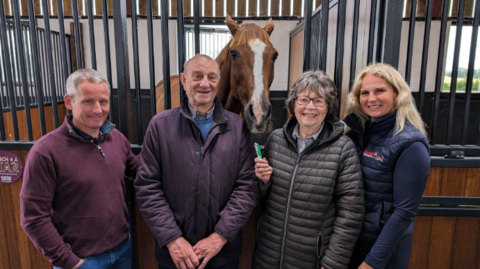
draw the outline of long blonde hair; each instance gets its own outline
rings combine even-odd
[[[393,88],[397,94],[392,111],[396,109],[397,110],[396,119],[396,131],[395,135],[401,132],[404,128],[406,120],[414,126],[427,137],[424,123],[417,109],[409,87],[398,71],[388,64],[379,63],[379,64],[370,65],[363,69],[357,76],[347,99],[346,108],[347,114],[354,113],[361,121],[363,126],[366,121],[369,120],[369,116],[363,112],[359,98],[363,79],[366,75],[371,74],[377,77],[385,79]]]

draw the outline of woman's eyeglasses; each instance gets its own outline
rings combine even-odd
[[[322,98],[315,98],[301,97],[297,97],[296,99],[298,104],[301,105],[305,106],[312,101],[314,105],[314,106],[319,107],[324,107],[326,104],[326,100]]]

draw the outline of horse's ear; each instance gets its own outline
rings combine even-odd
[[[272,18],[270,18],[267,22],[266,26],[263,28],[270,36],[273,31],[274,29],[274,24]]]
[[[233,37],[234,35],[235,37],[235,34],[239,27],[238,24],[236,24],[230,16],[230,15],[227,14],[226,21],[226,23]]]

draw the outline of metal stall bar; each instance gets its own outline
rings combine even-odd
[[[32,49],[31,48],[31,41],[29,37],[29,29],[28,25],[24,24],[23,26],[22,24],[22,32],[23,38],[25,41],[24,53],[26,57],[25,56],[26,68],[26,74],[28,85],[28,91],[30,99],[30,105],[36,104],[36,97],[34,91],[33,83],[33,79],[31,76],[33,73],[33,66],[31,54]]]
[[[183,1],[177,1],[177,46],[178,62],[178,66],[179,74],[183,73],[184,69],[185,57],[186,50],[185,39],[184,14],[184,8]],[[185,92],[182,84],[181,82],[179,83],[180,97],[180,101],[184,98],[185,94]],[[179,79],[180,81],[180,76],[179,75]]]
[[[64,16],[63,5],[63,1],[57,1],[57,10],[59,27],[60,43],[60,51],[62,59],[63,65],[63,83],[65,83],[69,75],[68,68],[67,59],[67,51],[65,39],[66,34],[65,36]]]
[[[423,115],[425,99],[425,88],[427,68],[428,60],[429,46],[429,42],[431,26],[432,14],[433,0],[428,0],[427,3],[426,9],[425,26],[423,46],[422,59],[420,79],[419,94],[420,95],[419,102],[419,109],[421,114]]]
[[[475,4],[474,18],[473,25],[471,41],[470,49],[470,53],[467,77],[466,88],[465,107],[464,114],[464,118],[462,126],[461,141],[461,145],[465,146],[467,138],[468,123],[470,110],[471,100],[471,96],[473,77],[474,68],[477,43],[479,22],[480,12],[480,0],[477,0]],[[477,140],[480,139],[479,133],[477,131]]]
[[[346,0],[338,0],[337,30],[335,60],[335,67],[334,80],[336,84],[337,90],[337,97],[339,108],[342,102],[343,66],[344,56],[345,34],[345,29],[346,7]],[[340,108],[337,112],[337,116],[340,117]]]
[[[381,50],[379,50],[379,58],[381,62],[386,63],[392,66],[396,69],[398,69],[399,57],[400,46],[401,40],[401,34],[400,36],[402,25],[402,11],[403,5],[402,1],[394,0],[385,0],[381,2],[381,8],[382,18],[380,26],[381,39],[379,41]]]
[[[54,39],[54,48],[55,54],[54,52],[55,58],[55,74],[57,85],[56,89],[57,91],[57,101],[62,99],[63,94],[64,95],[62,79],[61,73],[62,75],[61,60],[61,55],[59,54],[60,46],[60,36],[55,34],[51,37]]]
[[[446,140],[445,144],[450,146],[451,142],[451,136],[453,128],[454,114],[455,103],[456,97],[456,86],[458,74],[459,59],[461,38],[462,31],[463,25],[464,14],[465,4],[465,0],[458,0],[458,14],[457,19],[455,43],[453,63],[452,72],[451,86],[450,90],[449,111],[447,126]]]
[[[112,88],[112,77],[111,62],[110,45],[109,24],[108,26],[109,20],[108,7],[107,0],[102,0],[102,16],[104,31],[105,54],[106,62],[107,79],[110,85],[110,88]],[[110,97],[110,104],[109,117],[110,121],[114,122],[116,118],[115,117],[113,110],[113,95],[111,92]]]
[[[127,31],[127,22],[126,1],[113,1],[113,14],[114,24],[115,44],[115,48],[117,72],[117,84],[118,106],[118,128],[124,135],[130,139],[132,138],[131,117],[132,105],[130,83],[129,60],[128,52]]]
[[[435,133],[438,120],[438,116],[440,104],[440,99],[441,91],[443,87],[443,65],[445,53],[446,35],[448,15],[449,4],[449,0],[443,0],[442,13],[441,28],[439,42],[438,56],[437,65],[435,85],[435,101],[433,113],[433,120],[431,126],[432,126],[430,135],[431,139],[431,145],[435,145]]]
[[[26,72],[25,52],[24,51],[25,44],[23,38],[21,21],[20,14],[20,9],[19,5],[18,0],[13,0],[14,12],[15,27],[16,49],[19,67],[20,78],[23,92],[24,104],[25,116],[28,139],[29,141],[33,141],[33,136],[31,116],[29,94],[28,84]]]
[[[354,3],[354,14],[353,19],[352,40],[352,50],[350,68],[350,73],[349,90],[350,92],[353,85],[355,79],[356,71],[356,63],[357,51],[358,35],[359,13],[359,4],[360,0],[355,0]]]
[[[40,53],[42,65],[41,66],[42,71],[43,85],[44,93],[46,93],[45,101],[48,103],[51,103],[51,95],[48,94],[50,90],[48,86],[49,81],[49,77],[47,77],[45,54],[46,54],[45,45],[45,33],[44,31],[40,31],[38,32],[40,39],[39,37],[40,43]]]
[[[82,58],[81,41],[81,37],[79,21],[78,4],[77,0],[72,0],[72,7],[74,24],[74,28],[75,46],[76,57],[77,69],[83,69]]]
[[[326,70],[327,56],[328,27],[329,7],[329,1],[322,1],[321,8],[322,13],[321,18],[321,32],[320,43],[321,41],[320,50],[320,56],[319,69],[322,70]]]
[[[411,4],[410,11],[408,39],[407,52],[406,66],[405,77],[405,81],[410,85],[411,76],[412,60],[414,43],[415,29],[416,10],[417,8],[417,0],[411,0]]]
[[[6,97],[4,91],[4,85],[6,85],[6,83],[4,83],[5,79],[5,75],[4,70],[6,69],[6,65],[3,61],[3,53],[1,45],[0,47],[0,112],[2,116],[0,118],[0,142],[6,140],[5,125],[3,116],[4,110],[4,106],[6,106],[7,105],[6,100],[7,102]],[[0,39],[1,41],[1,36]]]
[[[0,36],[2,48],[5,67],[5,72],[7,84],[7,89],[9,97],[12,120],[13,130],[14,136],[14,140],[17,141],[19,140],[19,132],[18,125],[17,110],[14,90],[12,69],[7,67],[12,67],[12,64],[9,53],[8,54],[9,49],[7,33],[7,26],[5,14],[5,10],[2,8],[0,8]],[[5,0],[0,0],[1,5],[3,6]],[[6,140],[6,136],[2,138]]]
[[[152,0],[147,0],[147,21],[148,43],[149,61],[150,83],[150,97],[151,117],[157,114],[156,107],[156,94],[155,71],[155,67],[154,48],[153,25],[153,15]],[[180,3],[184,1],[178,1],[179,6]],[[182,14],[183,17],[183,11]]]
[[[166,110],[171,108],[171,95],[170,74],[169,51],[169,44],[168,21],[168,10],[169,0],[162,0],[161,5],[161,23],[162,45],[163,68],[164,94],[164,109]],[[197,2],[199,1],[195,0]]]
[[[142,126],[141,105],[141,99],[140,76],[139,59],[138,42],[138,38],[137,11],[136,7],[137,7],[137,0],[131,0],[131,9],[132,31],[133,46],[134,68],[135,87],[136,107],[136,119],[135,119],[137,126],[137,132],[138,144],[143,144],[143,136],[142,132],[143,128]]]
[[[312,7],[312,1],[307,1],[305,2],[304,11],[304,34],[304,45],[303,70],[304,72],[310,69],[311,69],[311,35],[312,29],[311,29]]]
[[[87,0],[88,20],[89,29],[90,37],[89,35],[90,41],[91,57],[91,61],[92,69],[97,69],[96,56],[95,42],[94,23],[93,4],[93,0]]]
[[[51,90],[51,94],[54,123],[54,128],[57,128],[59,125],[58,113],[57,98],[57,94],[55,85],[54,70],[53,64],[52,47],[51,40],[50,21],[50,17],[48,12],[44,12],[45,36],[45,53],[50,83],[49,87]],[[48,11],[48,0],[43,0],[43,10]]]
[[[17,48],[15,39],[16,40],[14,28],[14,24],[9,25],[9,23],[7,23],[8,29],[7,34],[9,34],[8,40],[9,42],[8,46],[12,49],[6,52],[9,53],[12,64],[11,68],[13,69],[13,83],[15,95],[14,94],[17,108],[23,106],[23,101],[20,97],[21,97],[21,91],[18,89],[22,86],[20,86],[20,81],[18,58],[15,51]]]
[[[200,21],[199,17],[200,7],[199,0],[194,0],[194,23],[195,43],[195,54],[201,53],[200,52]]]
[[[376,53],[377,50],[376,47],[378,36],[378,26],[377,5],[377,1],[379,0],[372,0],[371,3],[370,17],[369,28],[369,36],[367,58],[367,64],[375,63],[377,62]]]

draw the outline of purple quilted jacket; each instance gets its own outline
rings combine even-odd
[[[209,262],[208,266],[219,266],[238,258],[241,253],[241,229],[248,219],[256,204],[258,189],[254,169],[255,152],[250,137],[250,133],[239,116],[224,110],[219,100],[215,98],[214,123],[205,142],[200,130],[190,115],[186,97],[181,107],[163,112],[155,116],[149,124],[139,162],[139,167],[135,183],[135,188],[137,203],[141,213],[151,230],[156,240],[156,259],[164,266],[175,268],[165,244],[182,235],[192,246],[215,231],[227,239],[227,243],[219,253]]]

